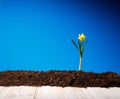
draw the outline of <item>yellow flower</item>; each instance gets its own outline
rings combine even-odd
[[[78,35],[78,39],[82,41],[85,40],[86,36],[85,37],[84,33]]]

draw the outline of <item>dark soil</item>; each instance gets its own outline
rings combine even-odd
[[[117,74],[113,72],[97,73],[90,72],[76,71],[49,71],[45,72],[31,71],[3,71],[5,72],[0,72],[0,86],[24,86],[22,85],[29,86],[60,86],[64,87],[68,86],[73,87],[120,87],[120,75]]]

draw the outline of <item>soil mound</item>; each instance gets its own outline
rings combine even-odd
[[[51,71],[53,70],[45,72],[41,71],[42,72],[34,71],[8,71],[0,72],[0,86],[22,86],[20,85],[29,86],[60,86],[64,87],[68,86],[73,87],[120,87],[120,75],[117,74],[113,72],[97,73],[90,72],[78,71]]]

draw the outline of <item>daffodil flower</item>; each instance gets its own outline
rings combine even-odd
[[[82,60],[84,49],[85,46],[87,42],[86,37],[84,34],[84,33],[80,34],[78,36],[78,45],[72,40],[73,43],[78,50],[80,54],[80,61],[79,66],[79,70],[82,70]]]
[[[78,38],[80,41],[84,41],[86,37],[83,32],[82,34],[80,34],[79,33]]]

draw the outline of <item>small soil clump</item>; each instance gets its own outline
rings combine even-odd
[[[55,71],[51,70],[51,71],[44,72],[42,70],[41,72],[35,71],[8,71],[0,72],[0,86],[55,86],[68,87],[66,86],[73,87],[120,87],[120,75],[117,74],[113,72],[97,73],[92,72],[76,71]]]

